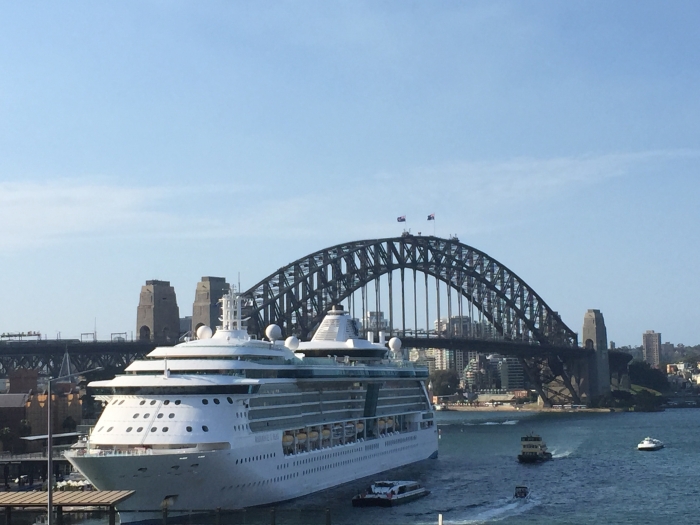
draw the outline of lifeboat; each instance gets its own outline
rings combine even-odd
[[[394,422],[393,418],[388,418],[386,421],[386,425],[389,429],[389,427],[393,428],[394,424]]]
[[[364,423],[362,422],[358,422],[356,425],[357,432],[360,433],[364,430]]]
[[[296,435],[296,442],[299,444],[303,444],[306,442],[307,438],[307,434],[303,432],[301,432]]]
[[[316,431],[311,431],[310,433],[309,431],[308,437],[309,441],[317,441],[319,437],[319,433]]]
[[[332,429],[332,434],[334,439],[338,439],[342,437],[344,432],[343,427],[339,425],[334,425]]]
[[[322,439],[325,440],[329,439],[331,435],[331,431],[329,429],[325,428],[322,431]]]
[[[352,423],[349,423],[345,424],[345,436],[347,437],[351,437],[355,435],[356,433],[356,428],[354,424]]]
[[[293,436],[288,434],[284,434],[282,440],[283,446],[290,446],[293,444],[294,440]]]
[[[384,429],[386,425],[386,421],[383,419],[379,419],[378,422],[378,427],[381,431],[382,430]]]

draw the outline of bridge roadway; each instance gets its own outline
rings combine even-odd
[[[72,369],[81,371],[102,367],[107,372],[111,371],[115,373],[123,370],[133,361],[143,357],[153,350],[157,345],[151,342],[133,341],[106,341],[84,342],[77,340],[40,340],[36,341],[0,341],[0,377],[7,377],[10,372],[19,368],[27,368],[50,374],[53,377],[59,377],[65,354],[69,354]]]
[[[143,357],[153,350],[157,345],[151,342],[133,341],[108,341],[82,342],[78,340],[42,340],[38,341],[0,341],[0,377],[7,377],[8,373],[19,368],[27,368],[49,373],[54,377],[58,377],[66,351],[69,355],[72,366],[77,370],[88,370],[99,367],[114,373],[122,371],[132,362]],[[545,358],[556,356],[564,358],[580,358],[592,356],[594,351],[578,348],[536,345],[507,341],[459,338],[400,336],[404,348],[440,348],[452,350],[464,350],[526,358],[536,357]],[[624,373],[632,356],[624,352],[610,351],[609,355],[611,371]]]

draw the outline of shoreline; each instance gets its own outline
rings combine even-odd
[[[608,413],[613,412],[608,408],[574,408],[544,407],[533,404],[514,406],[509,405],[489,406],[485,406],[451,405],[445,410],[439,412],[528,412],[542,412],[565,413],[591,413]]]

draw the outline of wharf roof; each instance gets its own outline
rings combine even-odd
[[[136,491],[130,490],[124,490],[120,491],[61,491],[53,492],[52,500],[54,506],[113,506],[123,501],[132,495]],[[0,493],[0,507],[46,507],[48,495],[46,491],[25,491],[23,492],[10,492]]]

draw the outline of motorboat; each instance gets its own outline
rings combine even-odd
[[[536,463],[546,461],[552,459],[552,454],[547,451],[547,446],[539,435],[531,433],[521,438],[521,452],[518,456],[518,460],[522,463]]]
[[[664,448],[664,443],[659,440],[650,437],[646,437],[638,444],[637,448],[641,451],[656,451]]]
[[[517,499],[524,499],[528,497],[530,493],[529,494],[529,490],[527,486],[517,486],[515,487],[514,498]]]
[[[409,502],[427,495],[431,492],[415,481],[377,481],[372,484],[363,492],[353,497],[352,501],[353,507],[363,507],[374,506],[389,507]]]

